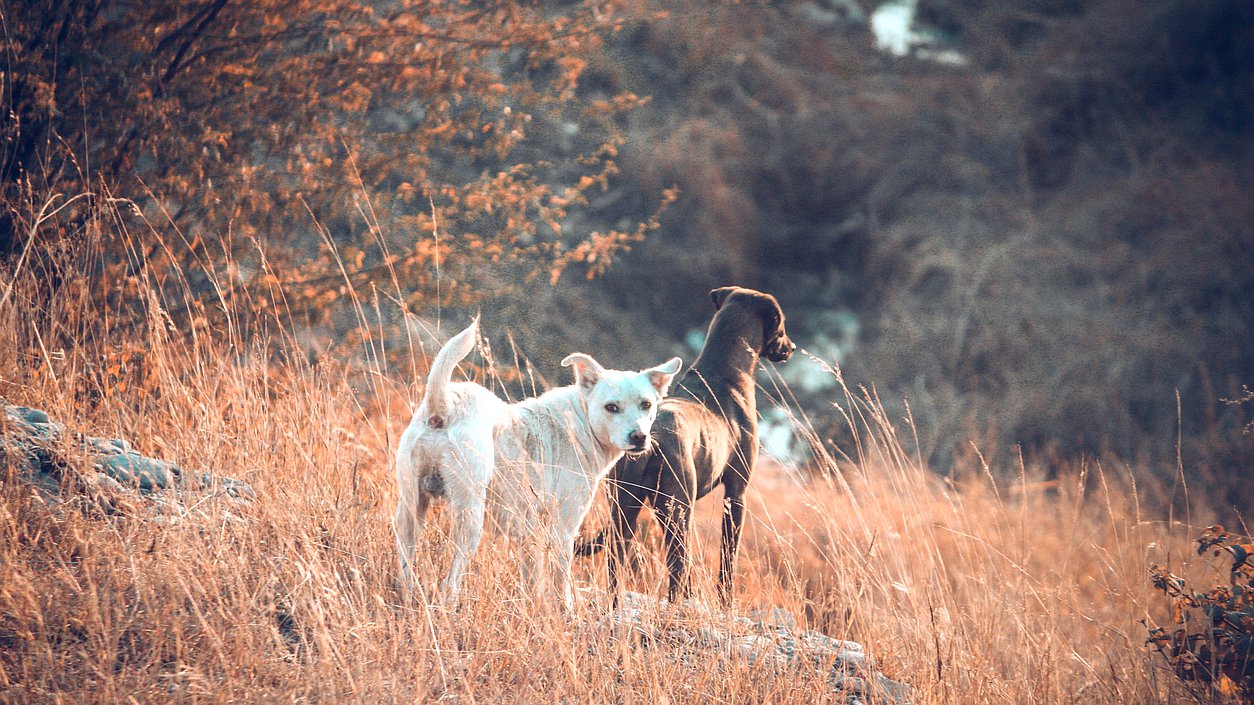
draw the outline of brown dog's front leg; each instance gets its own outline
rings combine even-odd
[[[744,507],[743,498],[739,496],[727,496],[724,501],[724,509],[722,525],[722,544],[719,580],[719,596],[724,606],[730,605],[733,597],[734,564],[743,525]]]

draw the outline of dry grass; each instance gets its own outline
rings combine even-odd
[[[452,701],[463,702],[813,702],[828,697],[815,676],[770,674],[744,664],[684,663],[599,639],[588,626],[606,607],[586,589],[574,622],[527,598],[516,582],[513,552],[501,538],[489,538],[473,566],[461,614],[398,606],[390,518],[394,500],[391,454],[418,388],[370,356],[311,365],[283,326],[245,326],[223,313],[191,336],[172,324],[155,293],[131,307],[147,314],[138,325],[118,326],[120,309],[97,303],[84,282],[48,297],[37,269],[25,270],[0,312],[0,396],[46,409],[72,429],[128,436],[142,452],[251,482],[258,496],[250,505],[207,499],[180,521],[154,522],[141,502],[117,514],[40,501],[9,467],[0,486],[0,702]],[[906,453],[895,434],[909,423],[886,418],[878,402],[848,393],[835,401],[847,415],[857,441],[845,460],[824,460],[803,476],[767,464],[751,489],[749,526],[741,555],[737,602],[741,609],[779,605],[797,613],[808,626],[865,643],[888,675],[915,687],[917,703],[1151,703],[1188,701],[1175,680],[1144,647],[1144,619],[1160,609],[1146,577],[1150,562],[1180,564],[1193,528],[1171,523],[1128,468],[1059,468],[1057,482],[1041,482],[1034,468],[986,469],[975,456],[946,481]],[[698,521],[698,589],[710,595],[718,500],[704,501]],[[448,559],[447,541],[432,527],[419,564],[424,585],[434,586]],[[645,530],[644,565],[632,588],[653,591],[662,584],[656,527]],[[127,389],[107,364],[119,349],[143,351]],[[581,585],[604,585],[602,561],[581,564]],[[156,286],[141,267],[137,287]]]

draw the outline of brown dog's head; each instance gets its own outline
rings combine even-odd
[[[760,321],[762,326],[761,337],[757,352],[763,357],[774,362],[786,362],[797,348],[787,335],[785,328],[785,316],[777,300],[772,295],[741,287],[730,286],[711,290],[710,295],[717,311],[733,306],[741,307]]]

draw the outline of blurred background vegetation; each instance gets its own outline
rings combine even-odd
[[[530,373],[555,380],[561,354],[581,348],[618,367],[649,364],[674,351],[688,359],[710,313],[706,290],[734,282],[778,295],[798,344],[916,423],[919,453],[942,473],[971,449],[1013,457],[1096,456],[1160,468],[1169,477],[1179,461],[1219,508],[1249,509],[1254,455],[1248,386],[1254,376],[1254,5],[1240,0],[820,0],[725,3],[643,0],[525,3],[321,0],[49,1],[7,3],[3,11],[0,255],[7,267],[39,272],[51,297],[104,299],[124,313],[129,302],[161,301],[173,329],[190,336],[235,327],[299,339],[310,357],[379,353],[407,381],[423,372],[411,342],[439,319],[462,321],[475,310],[536,363]],[[837,450],[842,446],[833,387],[803,356],[779,370]],[[31,300],[32,318],[49,309]]]

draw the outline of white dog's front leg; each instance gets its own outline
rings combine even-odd
[[[520,558],[519,567],[521,580],[523,585],[530,589],[532,598],[538,601],[545,593],[547,576],[545,563],[546,553],[545,546],[537,532],[540,530],[532,525],[530,533],[519,543],[524,555]]]
[[[571,574],[571,565],[573,550],[573,536],[568,539],[555,539],[553,543],[553,585],[560,593],[566,612],[570,613],[574,607],[574,601]]]
[[[575,501],[564,503],[561,513],[553,524],[549,539],[549,544],[552,555],[552,578],[554,587],[559,591],[564,605],[568,613],[574,609],[574,603],[571,570],[574,542],[587,507],[590,503],[575,498]]]

